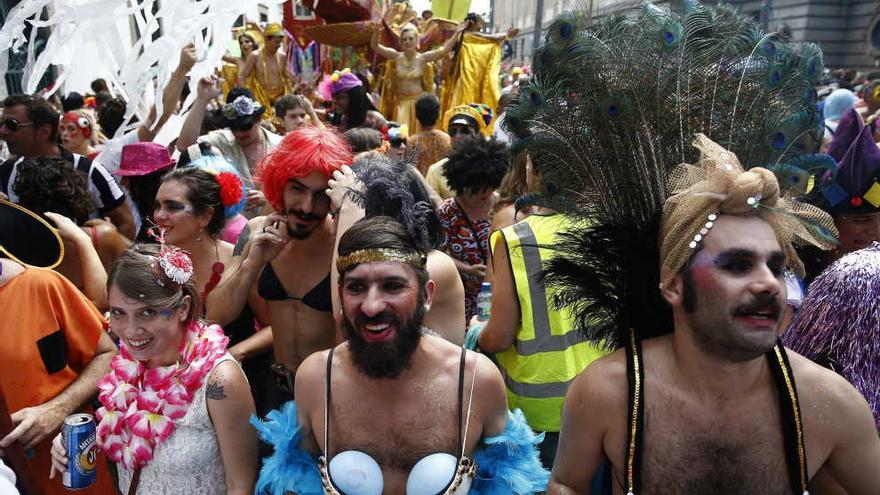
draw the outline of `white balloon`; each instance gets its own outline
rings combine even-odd
[[[360,451],[351,450],[339,453],[330,460],[328,470],[333,484],[341,491],[347,495],[381,495],[384,487],[384,479],[378,463],[370,456]]]
[[[447,453],[436,453],[427,456],[418,461],[412,469],[408,477],[406,495],[435,495],[442,492],[453,479],[457,469],[458,459],[454,456]]]

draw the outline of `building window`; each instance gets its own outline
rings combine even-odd
[[[868,32],[868,41],[870,50],[874,53],[880,53],[880,15],[878,15],[872,22]]]
[[[265,24],[269,22],[269,11],[267,6],[260,4],[258,6],[258,10],[260,22],[261,24]]]

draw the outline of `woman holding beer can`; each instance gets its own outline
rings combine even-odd
[[[253,492],[257,468],[257,437],[247,420],[255,409],[247,381],[237,362],[226,350],[228,339],[221,328],[198,320],[200,299],[193,283],[193,264],[185,251],[163,245],[141,245],[127,251],[112,264],[108,279],[111,330],[121,339],[120,354],[112,361],[111,372],[98,382],[101,406],[97,412],[97,443],[100,451],[117,464],[119,474],[118,487],[122,494],[249,494]],[[52,443],[53,473],[69,471],[68,454],[59,434]]]

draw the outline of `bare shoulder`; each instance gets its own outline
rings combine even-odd
[[[594,417],[610,417],[606,414],[600,415],[596,414],[597,409],[613,415],[614,411],[625,411],[626,407],[628,384],[626,365],[626,353],[620,349],[612,353],[594,361],[578,375],[570,387],[566,397],[566,409],[579,415],[584,414]]]
[[[132,241],[120,233],[114,225],[108,222],[101,222],[90,228],[94,229],[97,240],[97,250],[99,254],[113,260],[132,245]]]
[[[863,415],[868,409],[867,403],[859,391],[837,373],[813,362],[790,349],[786,350],[795,378],[795,380],[802,411],[820,407],[827,409],[830,414],[821,416],[828,418],[828,425],[845,424],[847,418],[854,418]]]
[[[221,259],[227,259],[233,257],[234,245],[226,241],[221,240],[217,240],[217,248],[220,255]]]
[[[445,286],[452,285],[454,281],[461,279],[453,259],[447,254],[438,250],[431,250],[428,254],[426,266],[430,277],[436,284]]]
[[[240,366],[235,360],[226,360],[216,365],[209,374],[207,380],[209,388],[212,383],[223,386],[231,386],[246,385],[246,379]]]
[[[494,394],[499,393],[503,396],[505,393],[505,385],[501,374],[497,366],[486,356],[480,353],[472,351],[467,351],[467,357],[468,361],[473,360],[471,373],[476,373],[475,380],[475,390],[474,394],[483,393]]]
[[[325,385],[326,368],[329,354],[329,350],[325,350],[313,353],[304,360],[297,369],[295,379],[294,392],[297,402],[304,411],[310,408],[312,404],[323,402],[323,396],[321,392]],[[342,344],[336,348],[338,349],[347,344]]]
[[[515,223],[515,204],[511,203],[502,207],[497,211],[495,213],[492,219],[491,226],[492,231],[500,230]]]
[[[234,360],[227,360],[218,364],[212,369],[207,378],[205,386],[205,393],[210,405],[214,402],[230,398],[237,399],[250,396],[250,390],[246,379],[238,363]]]

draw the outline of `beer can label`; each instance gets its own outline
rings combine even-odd
[[[93,484],[96,480],[96,462],[97,456],[96,433],[96,427],[94,419],[89,414],[75,414],[66,419],[62,428],[62,441],[68,453],[68,468],[62,477],[62,483],[66,488],[75,490],[85,488]]]

